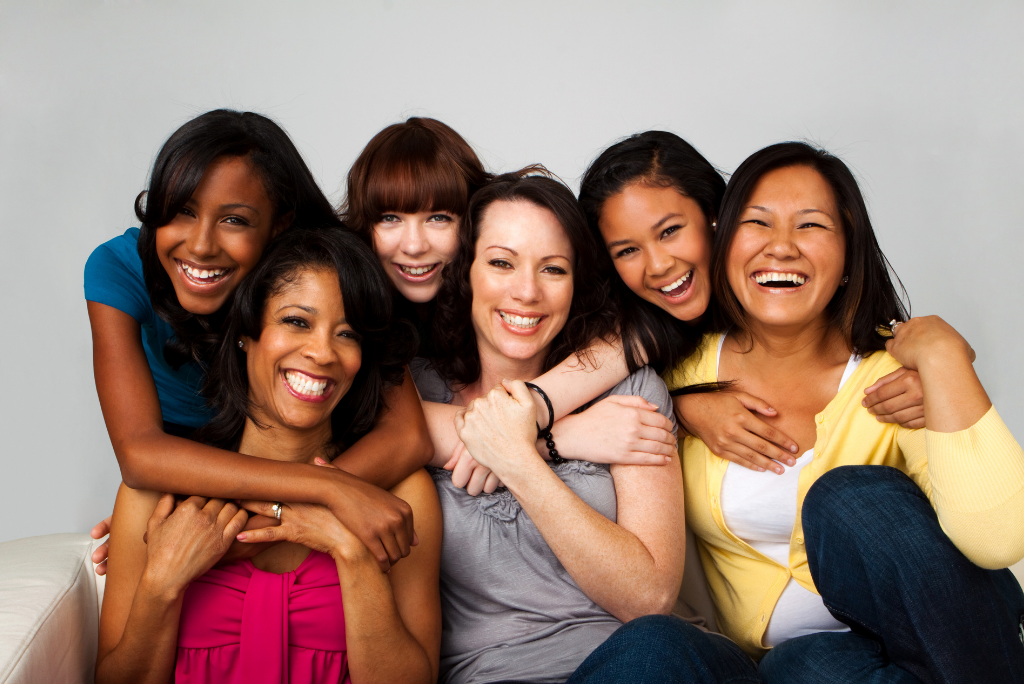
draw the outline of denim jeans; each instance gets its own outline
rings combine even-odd
[[[911,479],[894,468],[879,466],[843,466],[826,473],[810,489],[803,505],[803,526],[810,571],[826,606],[836,618],[852,627],[850,633],[820,633],[794,639],[775,647],[760,663],[759,672],[763,682],[797,684],[805,682],[938,683],[1024,683],[1024,646],[1020,632],[1024,611],[1024,593],[1009,570],[989,571],[976,566],[960,552],[942,530],[927,497]],[[1021,534],[1021,530],[1007,530],[1005,534]]]
[[[674,684],[682,682],[691,683],[723,684],[758,683],[758,679],[753,661],[733,642],[720,635],[705,633],[692,625],[672,616],[652,615],[632,620],[618,629],[581,664],[565,684]]]

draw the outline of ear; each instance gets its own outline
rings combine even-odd
[[[251,338],[247,336],[241,336],[237,343],[239,348],[243,353],[247,353],[249,349],[252,342]]]
[[[272,227],[271,238],[273,238],[280,234],[281,232],[290,226],[294,218],[294,211],[290,211],[276,219]]]

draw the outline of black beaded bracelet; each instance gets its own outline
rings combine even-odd
[[[549,418],[547,427],[543,428],[537,422],[538,439],[544,439],[546,443],[552,463],[556,465],[566,462],[558,453],[551,432],[554,420],[554,415],[553,406],[549,398],[544,390],[534,383],[526,382],[525,385],[530,389],[538,393],[544,401],[547,408]]]

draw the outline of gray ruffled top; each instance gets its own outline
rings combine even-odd
[[[441,590],[443,625],[440,670],[441,683],[469,684],[510,680],[529,682],[564,682],[585,658],[622,624],[586,596],[569,575],[513,495],[505,488],[475,497],[452,485],[450,471],[430,468],[439,496],[444,519],[441,571]],[[616,500],[614,484],[608,466],[581,461],[569,461],[552,468],[559,478],[588,505],[614,522],[616,518]],[[661,408],[662,413],[672,419],[672,403],[663,381],[647,367],[629,377],[605,395],[639,395]],[[426,361],[418,358],[411,364],[414,380],[424,400],[450,404],[453,392]]]

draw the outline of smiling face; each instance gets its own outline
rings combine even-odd
[[[599,228],[616,270],[626,286],[638,296],[683,321],[694,321],[704,314],[709,304],[711,293],[709,274],[711,247],[710,230],[703,212],[697,202],[670,187],[654,187],[644,184],[632,184],[604,202],[599,219]]]
[[[392,282],[405,298],[417,304],[434,300],[440,285],[442,268],[452,260],[458,248],[458,230],[459,218],[448,212],[423,211],[414,213],[389,212],[384,215],[373,227],[373,242],[374,250]]]
[[[511,360],[542,362],[550,346],[567,321],[573,297],[573,267],[575,256],[567,234],[551,211],[524,200],[511,202],[498,200],[485,209],[480,222],[474,260],[470,268],[470,283],[473,295],[472,317],[481,359],[493,354]]]
[[[329,442],[331,413],[348,390],[360,368],[362,356],[358,336],[347,322],[337,274],[332,269],[304,270],[279,292],[268,299],[263,312],[262,331],[258,340],[243,338],[251,399],[256,407],[261,421],[277,427],[298,431],[324,431]]]
[[[169,276],[179,302],[184,309],[195,314],[212,314],[221,308],[247,273],[254,267],[271,238],[286,225],[286,218],[275,222],[273,206],[260,179],[246,159],[241,157],[222,157],[211,162],[188,202],[170,222],[155,231],[156,252],[161,264]]]
[[[781,168],[766,173],[757,183],[739,217],[739,224],[727,255],[726,271],[730,286],[752,325],[797,329],[824,320],[827,306],[840,286],[844,272],[846,242],[833,191],[823,177],[813,168],[801,165]]]

